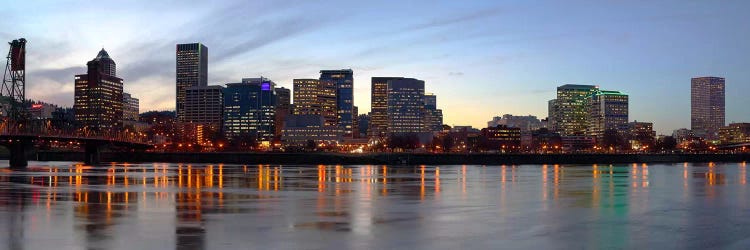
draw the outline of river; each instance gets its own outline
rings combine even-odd
[[[147,164],[109,164],[92,167],[70,162],[31,162],[27,171],[9,170],[5,161],[0,168],[0,249],[643,249],[750,249],[750,195],[746,163],[583,165],[460,166],[337,166],[333,165],[305,166],[151,163]]]

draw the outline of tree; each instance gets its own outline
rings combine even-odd
[[[601,147],[608,148],[619,149],[624,147],[625,145],[625,140],[624,138],[617,130],[613,129],[607,129],[604,133],[602,141],[600,144]]]
[[[315,141],[313,140],[307,140],[305,149],[309,150],[310,151],[315,151],[315,150],[317,147],[317,145]]]
[[[677,143],[676,139],[674,137],[670,136],[666,136],[662,138],[657,142],[657,147],[661,150],[672,150],[676,149]]]

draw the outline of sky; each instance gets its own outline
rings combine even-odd
[[[104,47],[117,64],[118,77],[124,78],[124,90],[140,99],[141,111],[175,109],[175,44],[201,42],[209,48],[209,86],[237,82],[244,77],[268,77],[282,87],[291,88],[294,78],[317,78],[321,69],[354,69],[355,104],[363,114],[370,110],[370,84],[372,76],[402,76],[425,80],[426,92],[436,94],[446,124],[482,127],[493,117],[505,114],[547,116],[547,101],[555,98],[556,87],[565,84],[592,84],[606,90],[618,90],[630,94],[630,120],[654,122],[658,134],[670,134],[673,129],[690,127],[690,78],[698,76],[726,77],[726,121],[750,122],[750,101],[746,97],[750,90],[750,0],[708,1],[690,0],[660,1],[623,0],[515,1],[313,1],[59,1],[9,1],[0,10],[0,41],[27,38],[27,98],[68,106],[73,102],[73,76],[87,72],[84,65]]]

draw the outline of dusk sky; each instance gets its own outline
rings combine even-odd
[[[505,114],[547,116],[547,101],[554,98],[556,87],[565,84],[595,84],[606,90],[618,90],[630,94],[630,120],[653,121],[658,133],[665,134],[674,129],[690,126],[690,78],[697,76],[718,76],[726,78],[726,121],[750,122],[750,14],[750,1],[638,1],[611,0],[607,1],[109,1],[7,1],[0,10],[0,41],[27,38],[27,98],[71,107],[73,102],[73,75],[86,73],[85,65],[103,46],[117,64],[118,76],[124,79],[125,90],[140,99],[141,111],[175,109],[175,43],[201,42],[209,48],[209,84],[216,85],[239,81],[243,77],[268,77],[281,86],[291,89],[293,78],[317,78],[321,69],[354,69],[355,104],[363,114],[370,110],[370,78],[374,76],[403,76],[426,80],[426,91],[437,94],[439,108],[443,109],[446,124],[484,127],[492,117]],[[0,51],[7,54],[7,44]]]

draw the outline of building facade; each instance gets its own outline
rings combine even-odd
[[[424,132],[442,132],[443,118],[442,110],[437,108],[437,96],[431,93],[424,95],[424,107],[423,111],[424,127],[425,125]]]
[[[326,126],[339,126],[339,119],[336,106],[336,85],[332,82],[329,81],[323,82],[317,79],[293,79],[293,93],[294,109],[292,113],[296,115],[319,115],[323,117]]]
[[[205,125],[220,129],[221,127],[223,116],[223,106],[224,102],[223,95],[224,87],[216,85],[212,86],[199,86],[191,87],[186,89],[185,102],[183,116],[183,122]]]
[[[403,77],[371,77],[371,101],[370,124],[368,132],[368,136],[371,138],[384,138],[387,136],[388,118],[388,81],[395,79],[403,79]]]
[[[336,88],[336,108],[339,125],[344,131],[344,137],[352,138],[353,134],[356,129],[354,126],[354,121],[356,114],[354,114],[353,81],[353,71],[350,69],[344,69],[340,70],[321,70],[319,81],[324,85],[333,84]]]
[[[691,79],[691,129],[696,136],[710,140],[714,140],[718,139],[718,130],[725,125],[725,78],[717,77],[699,77]]]
[[[735,144],[750,143],[750,123],[732,123],[727,126],[720,128],[719,132],[719,136],[721,144]]]
[[[275,83],[266,78],[244,78],[242,83],[231,83],[227,84],[223,92],[224,105],[223,120],[223,132],[225,136],[231,140],[244,137],[251,137],[262,142],[269,142],[274,139],[275,131],[275,118],[276,106]]]
[[[392,79],[388,81],[387,115],[388,118],[387,131],[389,135],[395,135],[415,133],[420,133],[424,132],[423,108],[424,108],[424,81],[411,78],[403,78],[401,79]]]
[[[184,121],[184,110],[186,90],[191,87],[200,87],[207,86],[208,54],[207,56],[208,50],[206,46],[200,43],[192,43],[188,44],[176,44],[176,110],[177,120],[181,122]]]
[[[342,130],[337,126],[327,126],[323,117],[319,115],[291,115],[286,118],[282,132],[281,141],[284,146],[307,146],[311,141],[316,145],[323,143],[326,144],[338,144],[342,139]]]
[[[122,125],[123,115],[123,80],[113,75],[115,72],[114,62],[103,48],[95,58],[87,63],[87,74],[75,75],[74,106],[75,119],[78,126],[86,130],[93,131],[112,131],[120,129]]]
[[[656,133],[653,128],[653,123],[649,122],[641,122],[636,121],[628,123],[628,128],[627,137],[630,144],[631,149],[639,150],[643,150],[654,147],[656,140]]]
[[[555,106],[549,109],[554,113],[550,114],[550,118],[554,118],[555,129],[563,136],[586,136],[590,121],[590,97],[598,91],[598,87],[591,85],[575,85],[569,84],[557,87],[557,98],[551,104]]]
[[[588,135],[600,139],[603,137],[606,130],[615,130],[621,133],[626,132],[629,119],[629,97],[628,95],[618,91],[612,91],[600,90],[591,96],[590,103],[590,115],[588,131]]]
[[[521,142],[521,128],[515,128],[502,125],[496,125],[498,126],[485,128],[481,130],[481,138],[480,145],[483,149],[487,150],[498,151],[511,151],[520,150]]]
[[[137,98],[132,97],[132,95],[128,93],[123,93],[123,120],[130,121],[139,121],[139,99]]]

